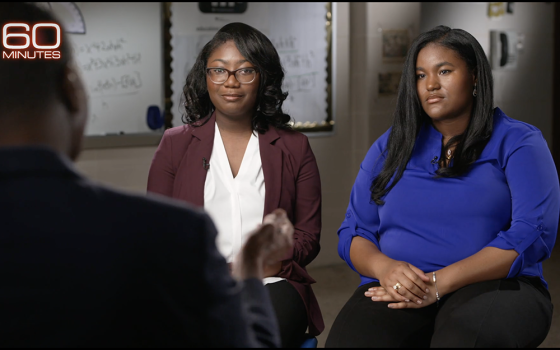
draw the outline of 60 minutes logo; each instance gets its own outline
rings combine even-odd
[[[55,50],[61,46],[61,29],[59,25],[55,23],[36,23],[31,29],[28,24],[22,23],[8,23],[3,26],[2,31],[2,43],[4,48],[12,51],[2,51],[2,59],[61,59],[61,52]],[[42,28],[54,28],[56,31],[56,42],[52,45],[40,45],[37,41],[38,31]],[[8,33],[10,28],[25,28],[25,32],[29,32],[31,30],[31,38],[28,34],[20,32],[14,33]],[[10,38],[22,38],[25,39],[25,44],[17,45],[14,44],[12,39],[12,44],[8,43]],[[33,48],[31,50],[27,50],[32,43]]]

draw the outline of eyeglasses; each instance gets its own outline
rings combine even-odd
[[[228,80],[231,75],[234,75],[237,80],[240,84],[249,84],[253,82],[256,78],[257,72],[255,68],[242,68],[232,71],[228,70],[224,68],[215,68],[211,67],[206,69],[207,74],[211,81],[216,84],[223,84]]]

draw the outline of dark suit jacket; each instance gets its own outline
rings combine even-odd
[[[278,129],[272,127],[265,133],[259,135],[259,143],[262,166],[265,183],[265,195],[264,216],[278,208],[283,208],[294,226],[294,248],[291,254],[283,260],[281,271],[277,276],[285,278],[297,289],[307,308],[310,331],[312,335],[319,335],[324,328],[322,316],[316,299],[310,285],[315,282],[304,268],[318,255],[320,248],[319,242],[321,227],[321,186],[317,164],[306,136],[296,131]],[[203,165],[203,157],[212,164],[210,157],[213,147],[215,128],[215,114],[204,125],[197,127],[185,125],[167,129],[154,156],[148,178],[148,191],[161,194],[182,200],[198,206],[204,206],[204,190],[207,171]]]
[[[0,347],[215,347],[280,346],[280,340],[270,300],[260,280],[251,279],[239,284],[231,278],[226,262],[215,246],[216,229],[208,216],[199,210],[160,196],[148,197],[122,193],[92,183],[75,172],[70,161],[45,147],[0,148]]]

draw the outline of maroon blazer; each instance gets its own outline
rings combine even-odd
[[[318,303],[310,285],[316,281],[307,273],[305,268],[317,255],[320,249],[321,215],[321,187],[318,167],[306,136],[296,131],[277,129],[271,126],[268,131],[259,135],[259,143],[262,166],[265,183],[265,195],[264,216],[270,213],[277,208],[283,208],[294,226],[294,247],[292,252],[282,263],[281,272],[276,276],[285,278],[296,288],[303,300],[307,310],[310,334],[315,336],[321,333],[325,327]],[[157,193],[185,201],[200,207],[204,207],[204,190],[207,171],[204,164],[211,161],[215,129],[215,114],[201,127],[185,125],[166,130],[152,161],[148,179],[148,192]]]

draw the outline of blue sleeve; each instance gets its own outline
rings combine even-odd
[[[345,214],[345,218],[338,231],[339,242],[338,243],[338,251],[339,255],[353,270],[357,272],[350,258],[350,247],[352,240],[355,236],[360,236],[372,242],[379,248],[379,232],[378,234],[379,223],[378,206],[371,199],[371,186],[374,179],[379,173],[383,165],[384,157],[382,151],[386,144],[387,132],[375,142],[369,150],[365,158],[361,164],[360,169],[351,192],[349,204]]]
[[[521,137],[511,149],[507,151],[509,155],[505,168],[505,174],[511,194],[512,204],[512,219],[510,227],[506,230],[499,232],[498,236],[486,246],[509,250],[513,249],[520,254],[513,263],[509,272],[508,278],[516,276],[527,267],[543,261],[549,258],[556,239],[560,210],[560,190],[558,176],[554,162],[546,142],[539,131],[533,131]]]

